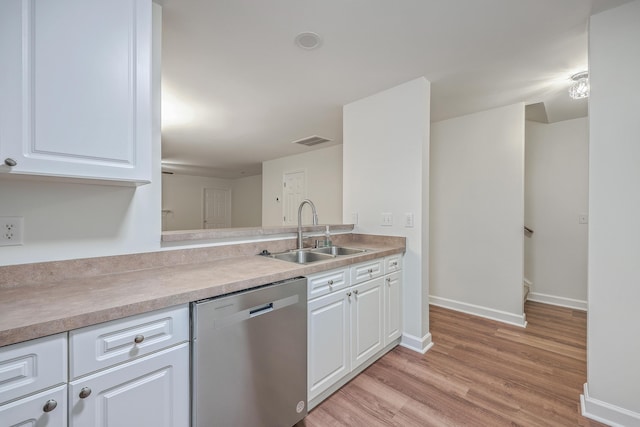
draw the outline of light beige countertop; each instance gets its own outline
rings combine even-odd
[[[303,265],[256,255],[261,247],[273,251],[291,249],[283,246],[295,244],[291,241],[274,243],[274,248],[249,244],[197,250],[163,252],[81,260],[63,261],[16,266],[0,267],[0,346],[11,344],[145,312],[247,289],[293,277],[302,276],[404,252],[405,238],[359,235],[339,236],[340,245],[371,249],[363,254],[339,257],[329,260]],[[24,278],[22,282],[15,280],[16,275]]]

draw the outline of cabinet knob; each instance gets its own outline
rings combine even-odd
[[[335,283],[334,282],[333,280],[329,280],[328,283],[329,286],[331,286]]]
[[[57,401],[53,399],[51,399],[47,401],[43,408],[43,411],[46,413],[53,411],[57,406]]]
[[[368,268],[368,273],[371,274],[373,273],[373,269],[371,267],[369,270]]]
[[[6,166],[13,167],[17,165],[17,163],[14,159],[10,158],[6,158],[4,161],[4,163]]]
[[[391,266],[397,266],[398,264],[398,262],[393,262],[392,261]]]
[[[347,295],[349,297],[353,294],[351,292],[347,292],[346,296]]]
[[[359,291],[357,290],[355,290],[353,291],[355,295],[358,295]]]
[[[88,387],[84,387],[80,390],[79,397],[82,399],[84,399],[90,396],[92,392],[92,390]]]
[[[389,285],[391,284],[391,278],[389,277],[387,277],[386,280]]]
[[[141,335],[135,335],[134,342],[137,344],[139,344],[143,342],[145,338],[144,335],[139,334]]]

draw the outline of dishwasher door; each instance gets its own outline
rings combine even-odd
[[[306,278],[296,278],[245,292],[193,303],[192,308],[193,323],[192,328],[192,423],[194,427],[291,427],[307,415],[307,304]]]

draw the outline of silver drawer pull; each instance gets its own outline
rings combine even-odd
[[[353,294],[351,292],[347,292],[346,296],[347,295],[349,297]]]
[[[354,290],[354,294],[357,295],[358,295],[359,291],[358,290]]]
[[[144,335],[139,334],[141,335],[135,335],[134,342],[137,344],[139,344],[143,342],[145,338]]]
[[[368,273],[371,274],[373,273],[373,269],[371,267],[369,270],[368,268]]]
[[[387,278],[386,279],[386,280],[389,285],[391,284],[391,278],[389,277]]]
[[[53,399],[51,399],[47,401],[43,408],[43,411],[46,413],[53,411],[57,406],[57,401]]]
[[[4,161],[4,163],[6,166],[13,167],[17,165],[17,163],[14,159],[10,158],[6,158]]]
[[[331,286],[335,283],[334,282],[333,280],[329,280],[328,283],[329,286]]]
[[[398,262],[393,262],[392,261],[391,266],[397,266],[398,264]]]
[[[80,390],[79,397],[82,399],[84,399],[90,396],[92,392],[92,390],[88,387],[84,387]]]

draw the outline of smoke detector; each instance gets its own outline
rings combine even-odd
[[[315,135],[307,137],[291,142],[298,144],[308,146],[313,146],[330,141],[330,139],[329,139]]]
[[[297,35],[294,40],[296,45],[301,48],[306,50],[310,50],[318,48],[321,44],[321,40],[320,36],[316,33],[312,32],[302,32]]]

